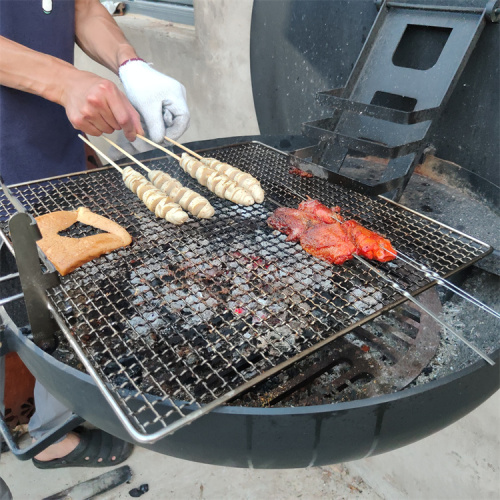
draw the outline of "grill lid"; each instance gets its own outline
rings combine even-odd
[[[486,255],[491,247],[385,199],[372,199],[315,177],[305,178],[289,174],[292,157],[254,141],[209,151],[208,155],[233,164],[260,179],[268,197],[264,204],[242,208],[208,194],[168,158],[155,159],[148,165],[153,169],[162,169],[209,198],[217,214],[210,220],[193,220],[178,228],[156,219],[124,185],[118,172],[108,169],[32,183],[12,190],[34,216],[56,210],[71,210],[83,205],[123,225],[135,239],[131,246],[97,259],[61,279],[61,285],[48,291],[50,305],[59,326],[132,436],[139,442],[153,442],[206,413],[323,346],[405,300],[388,283],[358,261],[350,261],[339,267],[315,259],[266,225],[267,216],[280,205],[294,207],[309,195],[330,206],[340,205],[345,215],[388,237],[398,249],[446,277]],[[422,273],[397,260],[374,265],[411,294],[418,294],[434,284]],[[2,194],[0,215],[3,225],[15,211]],[[70,236],[86,235],[91,228],[74,226]]]

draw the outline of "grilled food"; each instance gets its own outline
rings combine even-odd
[[[208,200],[194,191],[185,187],[176,179],[171,177],[168,173],[154,169],[147,174],[151,182],[173,200],[173,202],[178,203],[183,209],[187,210],[195,216],[199,218],[210,218],[214,215],[215,211],[213,207]]]
[[[298,209],[309,214],[325,223],[331,224],[329,223],[343,222],[343,219],[340,215],[340,207],[329,208],[324,205],[317,200],[311,199],[306,201],[299,204]]]
[[[123,168],[122,174],[125,185],[133,192],[144,202],[148,209],[152,211],[157,217],[162,218],[173,224],[178,225],[182,224],[187,221],[189,217],[187,213],[183,211],[180,205],[176,203],[168,196],[164,192],[157,188],[142,175],[130,167]]]
[[[304,233],[300,239],[300,244],[305,251],[321,259],[334,264],[339,265],[353,258],[353,255],[357,253],[356,247],[345,232],[339,222],[329,224],[323,223],[316,225]]]
[[[38,227],[42,235],[42,239],[36,242],[40,248],[62,276],[67,274],[84,264],[102,255],[122,247],[129,245],[132,241],[130,234],[118,224],[100,215],[94,213],[83,206],[74,211],[59,211],[46,214],[36,218]],[[57,234],[67,229],[77,222],[97,228],[106,232],[80,238],[73,238]]]
[[[296,167],[294,167],[289,170],[289,172],[290,174],[305,178],[311,178],[315,176],[312,173],[306,172]]]
[[[222,174],[226,175],[231,180],[237,183],[241,187],[250,193],[256,203],[261,203],[264,201],[265,193],[261,186],[260,182],[255,178],[249,174],[244,172],[237,168],[213,158],[203,158],[201,162],[211,168]]]
[[[279,207],[268,219],[268,225],[287,235],[287,241],[299,241],[305,251],[326,261],[336,264],[342,264],[356,255],[360,255],[366,258],[384,262],[392,260],[396,257],[396,253],[389,240],[366,228],[353,220],[344,221],[339,207],[329,208],[315,200],[310,200],[301,203],[297,209]]]
[[[342,226],[349,237],[355,244],[357,249],[357,254],[369,259],[376,260],[380,262],[385,262],[393,260],[396,256],[396,252],[389,240],[367,229],[355,221],[353,220],[347,220]]]
[[[220,198],[224,198],[234,203],[246,206],[254,204],[255,200],[248,192],[228,177],[205,165],[201,162],[193,158],[184,152],[179,163],[183,170],[197,180],[202,185],[206,187]]]
[[[312,227],[321,223],[316,217],[300,210],[291,208],[280,207],[268,218],[267,222],[269,226],[287,235],[287,241],[298,241],[305,232]]]

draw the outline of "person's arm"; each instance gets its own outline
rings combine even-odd
[[[72,65],[62,60],[30,49],[4,37],[0,37],[0,84],[40,96],[65,107],[69,120],[75,128],[89,134],[98,136],[104,133],[109,133],[121,129],[129,140],[134,140],[137,133],[143,133],[139,115],[122,92],[111,82],[92,73],[78,70]]]
[[[123,33],[113,18],[99,0],[75,0],[75,27],[76,41],[79,47],[91,58],[117,74],[120,65],[127,60],[137,58],[136,52],[126,39]]]
[[[185,87],[176,80],[153,69],[149,64],[138,58],[134,48],[129,44],[120,28],[109,13],[98,0],[75,0],[76,14],[75,13],[76,39],[81,49],[90,57],[119,75],[128,98],[142,116],[149,136],[154,142],[162,143],[165,135],[177,140],[188,127],[190,118],[186,100]]]

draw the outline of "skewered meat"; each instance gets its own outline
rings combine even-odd
[[[226,163],[220,162],[219,160],[212,158],[202,158],[202,163],[222,174],[226,175],[232,180],[251,194],[256,203],[262,203],[264,199],[265,193],[261,186],[260,182],[255,178],[249,174],[244,172],[237,168]]]
[[[351,240],[355,243],[357,250],[357,254],[367,258],[376,260],[380,262],[385,262],[395,259],[396,253],[389,240],[367,229],[355,221],[353,220],[349,220],[342,225],[342,226]]]
[[[322,222],[308,213],[292,208],[280,207],[268,218],[267,222],[270,227],[278,230],[288,236],[286,241],[298,241],[307,230],[315,225],[319,224]]]
[[[182,210],[182,208],[163,192],[157,188],[142,175],[130,167],[123,168],[122,174],[125,185],[133,192],[144,202],[148,209],[155,213],[156,216],[177,225],[183,224],[189,217],[187,213]]]
[[[246,206],[254,204],[254,198],[244,189],[235,182],[230,180],[227,176],[219,173],[215,170],[205,165],[201,162],[193,158],[186,153],[183,153],[180,161],[180,165],[186,173],[197,179],[200,184],[207,187],[208,189],[221,198],[224,198],[234,203]]]
[[[330,209],[316,200],[310,200],[300,203],[298,209],[279,207],[268,219],[268,225],[287,235],[287,241],[295,241],[300,240],[300,244],[306,252],[334,264],[341,264],[357,255],[383,262],[393,260],[397,254],[389,241],[376,233],[365,228],[352,219],[346,222],[340,214],[340,207],[335,207]]]
[[[148,173],[149,180],[159,189],[169,196],[174,202],[179,204],[183,209],[187,210],[195,216],[199,218],[209,218],[213,216],[215,212],[214,208],[207,199],[190,189],[182,186],[180,182],[165,172],[157,170],[153,170]]]
[[[341,224],[337,222],[332,224],[321,223],[307,230],[300,238],[300,244],[305,251],[328,262],[339,265],[351,259],[356,252],[356,247],[344,231]]]
[[[340,207],[329,208],[323,204],[316,200],[312,199],[307,201],[299,203],[298,209],[307,213],[328,224],[338,222],[343,222],[343,219],[340,215]]]
[[[389,240],[366,228],[353,220],[348,220],[342,226],[343,229],[357,248],[357,254],[367,258],[382,262],[386,262],[395,259],[396,253]],[[317,217],[326,223],[337,222],[344,222],[344,218],[340,214],[341,209],[337,206],[330,209],[316,200],[309,200],[299,204],[299,209]]]
[[[81,207],[76,211],[59,211],[46,214],[36,218],[38,227],[42,235],[42,239],[36,242],[37,244],[60,274],[64,276],[75,269],[99,256],[128,245],[133,241],[130,234],[118,224],[105,217],[94,213],[85,207]],[[78,221],[106,232],[79,238],[60,236],[58,233],[70,227]]]

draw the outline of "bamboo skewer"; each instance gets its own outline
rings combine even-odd
[[[215,212],[213,207],[208,200],[194,191],[185,187],[176,179],[172,177],[167,173],[159,170],[152,170],[122,148],[109,139],[104,137],[107,142],[142,168],[148,173],[148,177],[155,187],[159,189],[172,199],[172,201],[179,204],[183,209],[188,211],[198,218],[209,218],[213,216]]]
[[[126,186],[143,201],[147,208],[153,212],[156,216],[176,225],[180,225],[188,220],[188,215],[177,203],[173,202],[171,198],[158,189],[143,176],[130,167],[121,168],[99,149],[79,133],[79,138],[83,141],[110,164],[121,173]]]
[[[253,197],[256,203],[262,203],[264,199],[265,194],[258,180],[249,174],[227,163],[218,160],[214,158],[205,158],[202,156],[176,141],[166,136],[164,138],[168,141],[186,151],[189,155],[193,156],[209,167],[212,168],[222,174],[227,175],[230,179],[234,181],[241,187],[247,190]]]
[[[183,170],[194,178],[202,185],[206,187],[220,198],[224,198],[234,203],[246,206],[252,205],[255,201],[251,194],[227,176],[184,153],[181,157],[172,152],[160,145],[155,143],[149,139],[140,135],[136,135],[141,139],[166,153],[177,160]]]
[[[103,136],[101,137],[105,140],[116,149],[126,156],[139,166],[145,170],[146,170],[148,173],[152,171],[144,164],[138,160],[133,156],[115,143],[108,138]]]
[[[123,174],[123,169],[120,167],[112,160],[95,146],[93,144],[80,134],[77,136],[103,158],[107,161],[109,162],[109,164],[119,171],[119,172]]]
[[[196,152],[188,148],[182,144],[166,136],[164,136],[165,139],[175,145],[187,152],[189,155],[193,156],[202,162],[205,158]]]

